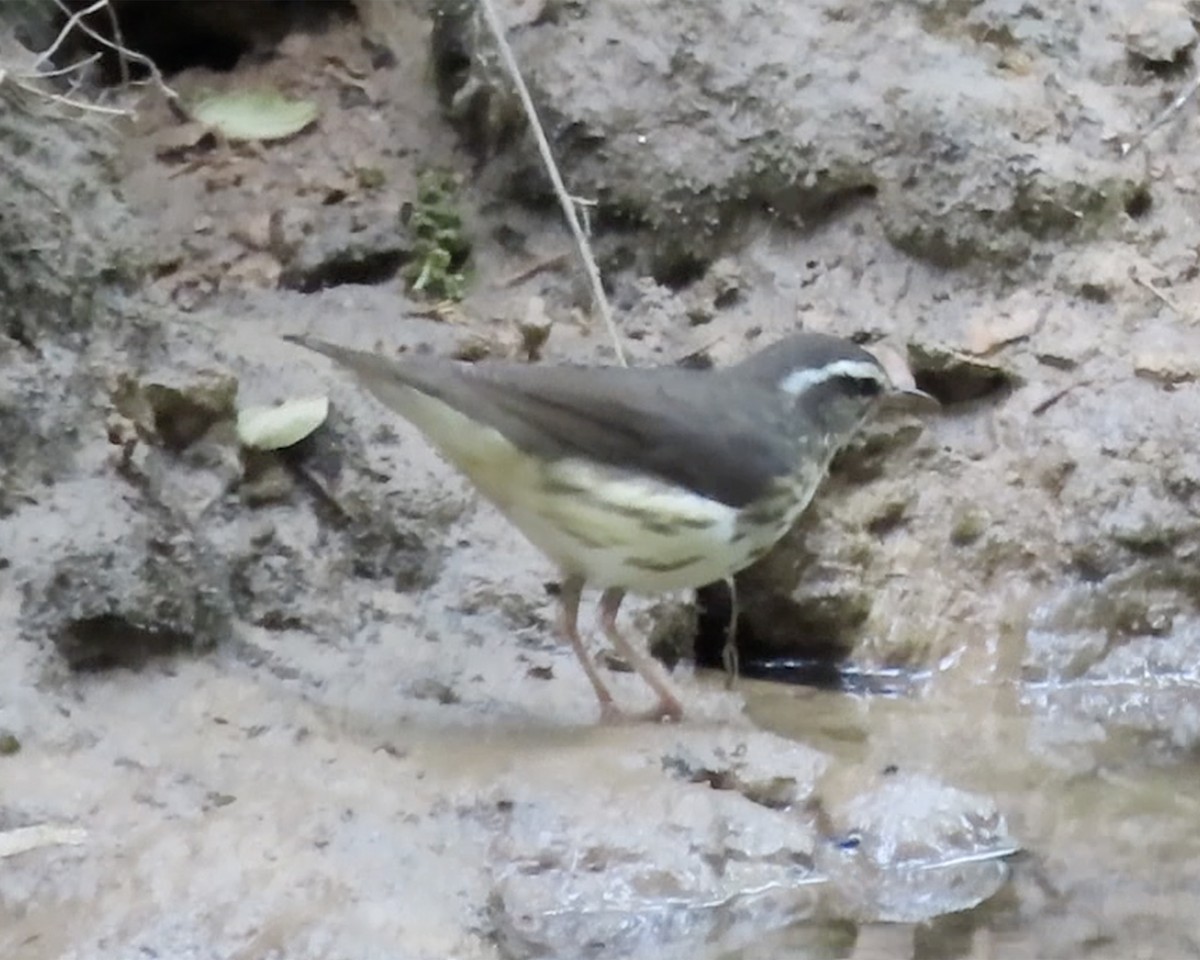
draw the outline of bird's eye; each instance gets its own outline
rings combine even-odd
[[[861,376],[846,376],[844,380],[849,393],[865,397],[875,396],[882,392],[884,386],[877,378]]]

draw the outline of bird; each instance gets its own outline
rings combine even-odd
[[[635,668],[657,697],[655,707],[639,716],[654,721],[681,721],[685,706],[653,658],[630,641],[617,626],[618,611],[627,592],[650,595],[701,586],[730,577],[767,553],[787,532],[812,499],[834,456],[854,435],[883,396],[906,391],[896,386],[876,355],[848,340],[817,332],[792,333],[726,368],[588,366],[505,362],[467,363],[423,355],[388,356],[356,350],[307,336],[289,334],[285,339],[334,360],[386,407],[408,419],[560,572],[558,629],[574,651],[594,691],[604,722],[625,719],[579,632],[578,617],[584,587],[599,588],[599,625],[610,644]]]

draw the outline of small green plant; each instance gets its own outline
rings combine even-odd
[[[470,254],[471,244],[465,232],[462,218],[457,208],[458,178],[448,171],[427,170],[418,177],[417,197],[408,221],[414,236],[414,257],[404,266],[403,275],[411,291],[439,300],[461,300],[464,295],[467,278],[463,268]]]

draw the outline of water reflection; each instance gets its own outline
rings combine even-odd
[[[931,958],[1126,957],[1200,957],[1200,767],[1196,754],[1171,735],[1200,705],[1197,687],[1189,678],[1157,678],[1145,684],[1020,684],[958,670],[935,675],[851,672],[821,679],[824,689],[742,680],[750,715],[761,726],[829,753],[844,767],[926,774],[950,785],[992,796],[1027,853],[1013,863],[1011,880],[999,894],[978,907],[919,924],[851,925],[829,923],[784,931],[749,950],[719,955],[724,960],[757,960],[761,958]],[[771,676],[805,677],[806,664],[772,665]]]

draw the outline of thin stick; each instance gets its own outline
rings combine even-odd
[[[159,90],[171,101],[179,101],[179,95],[165,82],[160,71],[152,59],[117,42],[108,39],[84,22],[82,18],[108,5],[110,0],[98,0],[88,8],[72,13],[69,7],[61,0],[54,0],[55,4],[71,17],[51,47],[41,53],[35,63],[35,68],[50,57],[65,38],[70,29],[76,26],[84,33],[98,43],[111,49],[127,60],[145,65]]]
[[[727,674],[726,683],[726,689],[733,689],[738,679],[740,671],[740,661],[737,643],[737,630],[739,615],[739,609],[735,577],[731,575],[724,580],[730,592],[730,619],[725,644],[722,650],[722,662]]]
[[[1086,380],[1071,384],[1055,392],[1035,405],[1031,410],[1031,415],[1036,416],[1040,416],[1047,412],[1050,408],[1063,399],[1071,392],[1082,387],[1090,386],[1092,381]]]
[[[74,12],[60,3],[56,3],[62,11],[67,14],[69,18],[50,46],[39,54],[33,65],[35,71],[42,63],[51,59],[59,47],[66,39],[76,24],[80,22],[82,18],[91,14],[108,5],[108,0],[96,0],[98,1],[85,9]]]
[[[130,111],[119,108],[107,107],[79,101],[66,96],[49,93],[30,84],[14,79],[14,85],[32,95],[48,101],[61,104],[80,111],[96,113],[105,115],[127,117],[131,115]]]
[[[544,259],[520,271],[500,285],[506,289],[516,287],[543,272],[551,270],[556,270],[568,262],[569,255],[564,253],[555,255]]]
[[[102,54],[98,51],[83,60],[65,67],[38,73],[36,75],[38,79],[42,79],[65,75],[83,70],[101,58]]]
[[[1191,319],[1191,317],[1186,313],[1170,298],[1158,288],[1150,282],[1141,278],[1136,272],[1131,270],[1130,276],[1134,283],[1145,289],[1177,315],[1185,319]]]
[[[37,54],[31,66],[19,72],[0,70],[0,83],[11,81],[13,85],[33,96],[81,111],[113,116],[131,116],[130,110],[103,106],[77,99],[75,95],[83,79],[83,70],[101,56],[98,52],[71,66],[43,71],[39,68],[54,56],[73,30],[78,29],[100,44],[118,52],[122,76],[128,79],[128,62],[132,60],[146,65],[154,82],[172,104],[178,100],[178,94],[167,85],[157,67],[151,59],[126,47],[109,0],[98,0],[85,8],[73,11],[61,0],[54,0],[55,4],[68,18],[49,47]],[[108,13],[117,42],[112,41],[100,34],[84,22],[85,18],[103,9]],[[75,73],[75,80],[66,94],[52,94],[38,86],[37,82],[50,77],[69,75]]]
[[[479,0],[482,11],[495,40],[505,66],[515,86],[533,132],[546,170],[573,235],[590,282],[596,307],[603,319],[612,343],[618,362],[623,366],[627,365],[620,339],[603,287],[600,273],[573,201],[563,182],[544,131],[512,50],[506,39],[504,27],[491,0]]]
[[[118,59],[122,85],[127,87],[130,82],[131,78],[128,59],[125,52],[126,48],[119,22],[111,3],[106,5],[106,11],[114,39],[118,46]]]
[[[1182,109],[1182,107],[1200,91],[1200,72],[1198,72],[1179,94],[1139,133],[1131,141],[1120,143],[1121,157],[1127,157],[1144,144],[1149,137]]]

